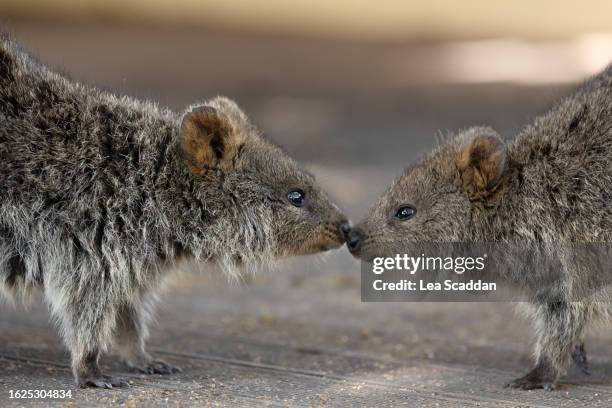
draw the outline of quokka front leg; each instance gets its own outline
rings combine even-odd
[[[146,351],[145,342],[148,335],[148,331],[146,325],[146,309],[141,305],[137,305],[130,303],[122,305],[118,308],[115,341],[115,346],[118,353],[123,362],[131,369],[146,374],[171,374],[181,372],[181,369],[161,360],[152,358]]]
[[[508,387],[526,390],[541,388],[548,390],[555,389],[560,375],[564,373],[568,366],[576,346],[582,343],[583,335],[587,320],[586,306],[581,302],[569,302],[565,300],[558,301],[541,304],[536,307],[536,326],[537,338],[535,354],[536,358],[536,365],[529,373],[507,384]]]
[[[103,374],[99,367],[99,356],[106,348],[110,341],[116,316],[116,302],[110,297],[112,292],[105,281],[104,273],[89,275],[89,279],[80,281],[74,276],[50,279],[45,284],[46,296],[52,308],[52,312],[57,319],[65,342],[71,353],[72,370],[76,383],[79,387],[89,387],[110,388],[128,385],[124,380],[116,378]]]

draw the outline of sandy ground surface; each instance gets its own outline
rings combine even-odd
[[[159,356],[182,367],[184,373],[170,376],[146,376],[129,373],[110,355],[103,358],[103,367],[129,379],[131,387],[114,390],[74,390],[70,400],[21,401],[8,399],[9,389],[72,389],[68,357],[42,303],[36,301],[28,310],[0,305],[0,405],[5,406],[351,406],[410,406],[563,407],[612,405],[612,361],[607,350],[612,342],[610,329],[592,333],[587,338],[592,374],[589,378],[572,370],[556,392],[535,391],[527,392],[504,389],[503,384],[526,371],[530,364],[531,340],[527,323],[514,313],[514,305],[506,303],[361,303],[359,265],[344,250],[323,256],[292,260],[239,285],[229,285],[214,268],[201,274],[187,273],[177,278],[164,297],[151,336],[150,349]],[[75,78],[129,95],[149,98],[178,110],[196,100],[224,93],[239,101],[262,130],[308,166],[352,219],[361,217],[371,202],[402,168],[436,143],[436,133],[476,124],[490,124],[506,135],[513,134],[566,90],[566,86],[528,87],[509,84],[465,85],[436,82],[436,45],[375,46],[222,34],[218,32],[161,32],[97,26],[64,26],[13,22],[9,26],[20,40],[51,65],[61,66]]]

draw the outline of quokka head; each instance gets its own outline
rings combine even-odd
[[[217,252],[233,263],[260,257],[267,260],[298,255],[305,255],[340,247],[344,242],[349,229],[347,219],[317,184],[313,176],[299,167],[283,150],[261,136],[242,111],[234,102],[226,98],[218,97],[201,105],[191,107],[183,116],[181,127],[181,146],[187,169],[204,206],[211,212],[219,248]]]
[[[509,172],[506,145],[495,131],[486,127],[473,127],[451,138],[419,162],[407,168],[370,210],[366,218],[356,225],[348,235],[347,247],[354,256],[368,261],[376,257],[384,257],[406,252],[417,243],[438,242],[453,242],[469,240],[474,230],[474,209],[492,208],[498,203],[504,192]]]

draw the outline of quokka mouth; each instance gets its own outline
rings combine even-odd
[[[298,251],[305,255],[310,254],[315,254],[321,252],[326,252],[331,250],[340,248],[344,244],[344,240],[336,234],[329,231],[324,231],[314,239],[304,242],[300,249]]]
[[[343,242],[339,242],[336,244],[324,244],[320,245],[319,250],[322,252],[340,248],[343,244]]]
[[[339,239],[337,239],[333,241],[326,241],[320,244],[319,246],[321,251],[327,251],[337,249],[343,246],[344,245],[344,241],[338,238]]]

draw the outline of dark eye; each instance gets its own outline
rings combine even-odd
[[[403,221],[403,220],[407,220],[413,218],[416,213],[416,209],[414,206],[410,205],[403,205],[398,208],[398,209],[395,215],[395,219],[396,218]]]
[[[297,207],[301,207],[305,205],[306,201],[306,196],[304,192],[300,189],[293,189],[287,193],[287,198],[291,204]]]

